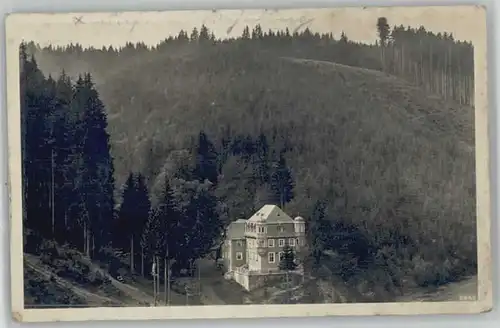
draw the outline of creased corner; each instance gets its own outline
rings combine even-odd
[[[23,322],[23,317],[21,312],[17,311],[13,311],[12,314],[13,319],[18,322]]]

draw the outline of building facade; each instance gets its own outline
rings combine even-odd
[[[280,272],[279,266],[283,252],[284,246],[290,246],[295,253],[299,251],[305,247],[305,220],[301,217],[297,217],[293,219],[289,216],[277,206],[273,205],[265,205],[247,220],[240,219],[231,223],[226,232],[226,239],[222,251],[222,256],[226,270],[230,274],[237,272],[245,272],[249,274],[271,274]]]

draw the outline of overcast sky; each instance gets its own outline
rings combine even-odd
[[[292,32],[295,28],[303,29],[307,26],[314,32],[332,32],[337,39],[344,30],[350,39],[368,43],[374,42],[377,38],[376,23],[378,17],[385,16],[391,26],[401,25],[418,27],[423,24],[428,30],[436,32],[452,32],[456,39],[473,41],[479,24],[485,24],[477,7],[469,6],[448,6],[446,7],[416,7],[356,8],[328,9],[258,10],[190,11],[155,12],[111,14],[107,13],[95,14],[35,14],[29,18],[13,17],[14,21],[22,21],[22,24],[16,24],[16,33],[22,33],[24,40],[33,40],[43,45],[56,44],[80,43],[85,46],[121,45],[128,41],[134,42],[143,41],[149,45],[155,44],[169,35],[175,35],[182,29],[189,31],[204,24],[220,38],[240,36],[245,25],[252,27],[260,23],[264,30],[289,28]]]

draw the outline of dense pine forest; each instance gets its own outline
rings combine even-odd
[[[171,260],[175,261],[174,275],[194,261],[218,251],[225,228],[231,221],[248,217],[265,204],[277,204],[290,214],[306,217],[310,251],[300,255],[313,273],[323,266],[358,291],[375,293],[382,301],[410,286],[440,285],[476,271],[475,183],[474,178],[474,71],[472,44],[454,40],[453,35],[400,26],[391,28],[384,17],[373,23],[381,38],[375,46],[352,42],[344,32],[339,40],[306,29],[300,32],[262,30],[260,26],[245,28],[240,38],[219,40],[204,26],[169,37],[154,47],[129,43],[122,47],[84,48],[78,44],[42,48],[32,42],[20,45],[24,192],[25,253],[57,253],[58,245],[77,250],[94,261],[106,263],[108,270],[121,270],[147,277],[153,260],[164,269]],[[123,253],[127,261],[116,260]]]

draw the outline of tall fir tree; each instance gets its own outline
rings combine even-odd
[[[312,258],[313,262],[312,261],[313,268],[318,268],[324,255],[324,251],[325,251],[328,244],[329,236],[330,231],[331,233],[331,225],[327,218],[326,209],[326,205],[324,201],[318,200],[315,204],[311,215],[308,223],[307,236],[309,240],[310,248],[310,257]]]
[[[136,204],[137,216],[135,221],[133,234],[134,238],[134,245],[141,246],[141,252],[140,256],[141,266],[141,275],[144,276],[145,264],[145,257],[144,250],[142,246],[141,241],[142,235],[145,228],[151,212],[151,202],[147,185],[146,178],[140,173],[136,175],[136,181],[135,185],[136,193]]]
[[[84,251],[90,257],[103,246],[107,245],[110,241],[111,226],[114,213],[114,200],[113,196],[114,186],[114,168],[110,151],[109,136],[107,132],[107,121],[104,107],[95,88],[90,74],[86,73],[82,79],[81,75],[76,84],[73,104],[80,117],[77,126],[78,133],[77,137],[79,142],[75,145],[80,151],[80,156],[78,160],[80,164],[77,185],[82,199],[81,208],[84,231]]]
[[[137,218],[136,197],[137,197],[135,181],[133,173],[130,172],[123,189],[122,194],[122,200],[117,215],[117,224],[115,224],[113,231],[113,247],[129,251],[130,257],[130,266],[133,273],[135,271],[134,256],[134,246],[135,221]]]
[[[247,26],[245,26],[243,30],[242,37],[243,40],[249,40],[250,38],[250,34],[249,27]]]
[[[271,188],[277,197],[279,197],[280,203],[281,208],[284,209],[286,204],[292,200],[294,196],[294,183],[292,175],[290,170],[287,166],[283,151],[280,153],[278,162],[275,165],[273,172],[271,176]]]
[[[258,137],[255,146],[256,150],[254,158],[255,158],[254,167],[255,172],[254,173],[258,183],[262,185],[268,183],[270,179],[270,156],[269,145],[266,137],[262,132]]]
[[[70,209],[75,200],[76,196],[71,182],[74,178],[74,167],[73,163],[74,153],[73,144],[74,140],[73,135],[74,130],[73,125],[74,121],[70,110],[73,93],[71,81],[63,70],[59,77],[55,83],[55,109],[52,115],[52,120],[53,152],[51,155],[52,181],[54,192],[51,196],[54,198],[53,209],[56,239],[60,242],[67,242],[72,243],[72,236],[76,228],[74,220],[70,215]]]
[[[49,100],[45,91],[46,81],[36,62],[34,56],[29,57],[26,43],[21,43],[20,48],[20,77],[22,152],[23,174],[23,210],[26,227],[32,228],[43,236],[47,237],[51,236],[50,206],[49,191],[50,171],[46,168],[50,158],[50,148],[48,144],[50,137],[47,121],[48,114],[47,109]]]
[[[206,25],[202,24],[201,28],[200,29],[199,38],[200,42],[206,42],[210,40],[211,38],[211,36],[208,29]]]
[[[210,141],[205,133],[202,130],[199,134],[195,152],[196,152],[196,166],[194,170],[194,176],[201,182],[207,180],[214,184],[218,183],[217,182],[218,176],[218,156],[214,144]]]

